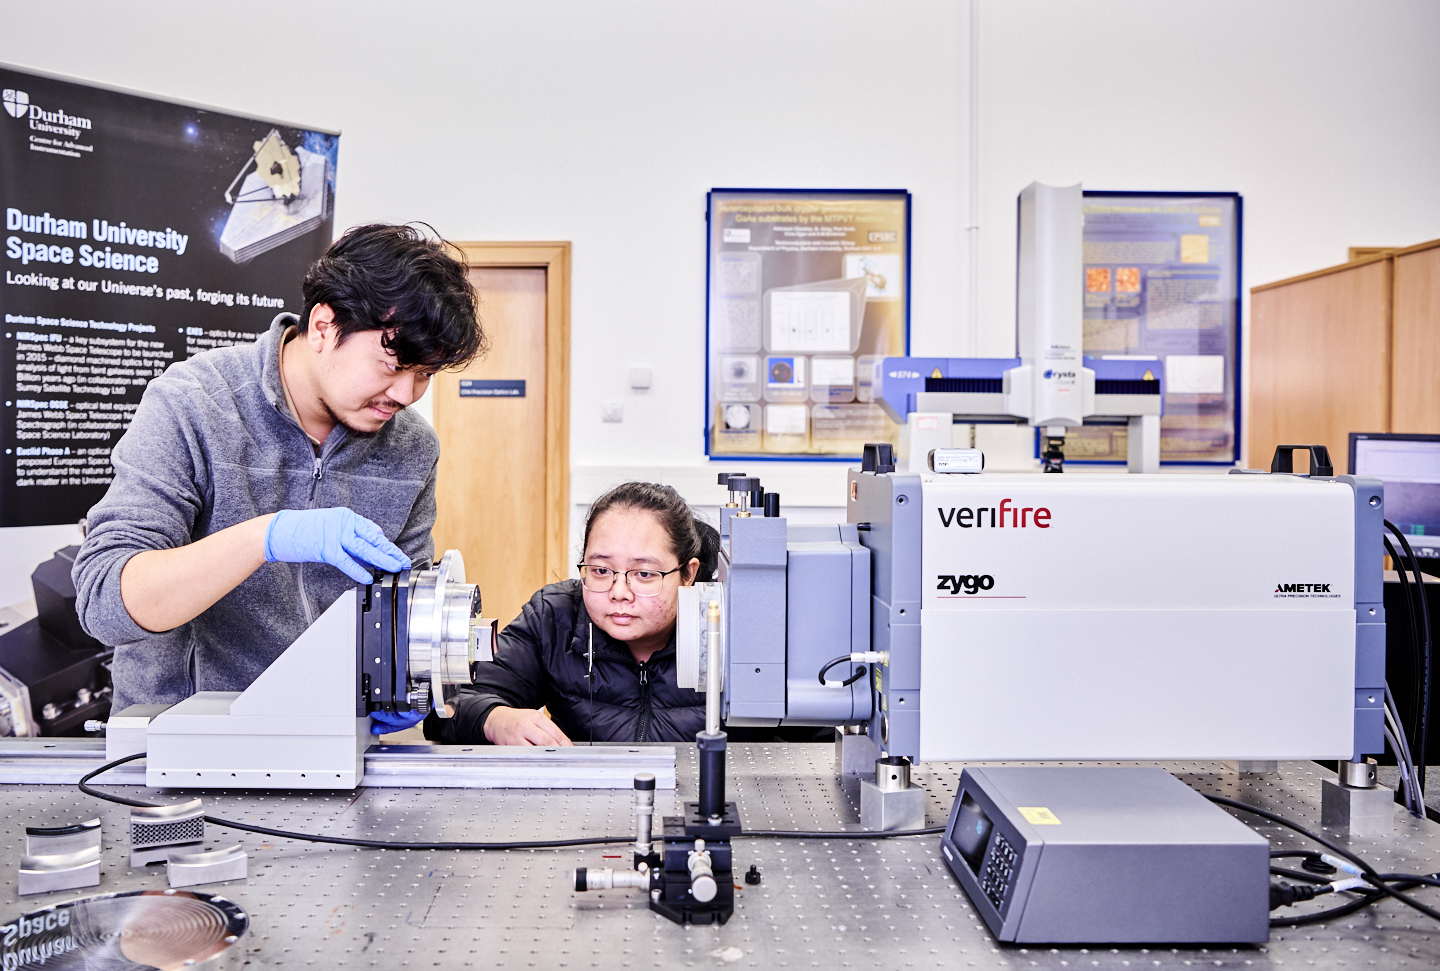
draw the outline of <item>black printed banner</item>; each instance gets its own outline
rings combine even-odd
[[[139,403],[147,383],[171,364],[208,349],[254,340],[281,310],[299,311],[302,275],[332,239],[338,135],[0,66],[0,205],[5,223],[0,313],[0,526],[44,525],[78,521],[104,493],[112,477],[110,454]]]

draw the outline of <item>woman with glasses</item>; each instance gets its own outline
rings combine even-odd
[[[690,741],[704,726],[704,695],[677,685],[675,631],[679,587],[714,578],[719,549],[718,533],[697,518],[673,487],[630,481],[594,501],[587,515],[581,578],[546,585],[525,605],[520,616],[500,633],[495,662],[480,664],[477,680],[457,697],[452,719],[428,718],[425,735],[438,742],[522,745],[569,745],[576,741]]]

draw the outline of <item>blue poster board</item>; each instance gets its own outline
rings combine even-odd
[[[1161,428],[1161,464],[1232,464],[1239,460],[1240,422],[1240,325],[1242,200],[1238,192],[1126,192],[1084,191],[1084,355],[1095,358],[1152,361],[1165,372],[1165,402]],[[1070,431],[1065,446],[1067,461],[1124,462],[1128,432],[1124,426],[1087,425]]]
[[[906,354],[909,346],[910,194],[903,190],[819,190],[713,189],[707,196],[707,349],[705,446],[707,456],[855,461],[866,442],[895,441],[899,430],[874,400],[874,379],[884,358]]]

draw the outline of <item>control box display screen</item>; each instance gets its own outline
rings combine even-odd
[[[951,833],[952,840],[972,871],[978,875],[993,829],[993,823],[969,792],[962,792],[959,809]]]

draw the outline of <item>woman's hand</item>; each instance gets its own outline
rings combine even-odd
[[[502,745],[568,746],[574,744],[542,711],[531,709],[520,709],[503,706],[497,706],[490,711],[483,728],[485,738],[493,744]]]

